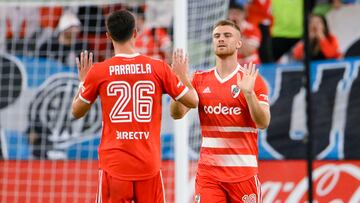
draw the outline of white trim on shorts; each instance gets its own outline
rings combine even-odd
[[[95,203],[102,203],[102,184],[103,174],[103,170],[101,169],[99,169],[98,174],[98,191],[96,195],[96,198]]]
[[[162,186],[163,196],[164,203],[166,203],[165,192],[164,183],[162,175],[162,171],[160,169],[160,177]]]
[[[254,177],[257,190],[257,203],[261,203],[262,202],[261,191],[261,184],[259,180],[257,175],[254,176]]]

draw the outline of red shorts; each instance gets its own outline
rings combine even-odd
[[[124,181],[111,176],[103,170],[99,170],[99,179],[98,192],[96,198],[96,203],[108,203],[112,202],[121,203],[133,203],[131,202],[140,203],[165,203],[165,196],[162,178],[161,170],[157,175],[150,179],[133,181]]]
[[[194,202],[197,203],[257,203],[261,203],[261,193],[260,182],[257,176],[255,176],[245,181],[232,183],[225,182],[221,182],[204,177],[198,177],[196,178]]]

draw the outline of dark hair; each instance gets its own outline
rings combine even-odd
[[[326,19],[325,16],[317,14],[312,14],[311,17],[319,17],[321,20],[324,26],[324,33],[327,38],[330,36],[330,33],[328,24]]]
[[[235,9],[243,11],[245,11],[244,6],[240,4],[233,1],[230,1],[229,8],[230,9]]]
[[[230,26],[234,28],[240,32],[240,30],[239,26],[232,21],[230,20],[222,20],[218,21],[214,26],[213,29],[214,29],[220,26]]]
[[[116,11],[110,14],[106,20],[106,24],[107,30],[112,39],[117,42],[124,42],[130,39],[135,29],[135,20],[134,15],[130,12],[126,10],[119,10],[121,11]]]

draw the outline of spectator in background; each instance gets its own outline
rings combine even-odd
[[[273,24],[271,29],[272,43],[272,53],[274,62],[276,62],[286,53],[302,38],[303,34],[303,0],[272,0],[272,4]]]
[[[105,17],[110,11],[108,10],[120,10],[119,6],[116,4],[105,5],[101,6],[97,5],[89,5],[85,4],[87,5],[80,6],[78,10],[77,15],[83,27],[80,35],[87,43],[88,48],[93,51],[94,55],[94,61],[102,61],[106,58],[112,55],[112,47],[111,43],[107,40],[106,33],[105,21]]]
[[[246,19],[246,13],[244,8],[242,5],[235,3],[231,3],[229,8],[228,15],[228,19],[234,22],[240,28],[242,36],[242,41],[243,45],[238,51],[238,60],[239,64],[246,64],[250,62],[257,64],[261,63],[260,58],[258,53],[258,49],[260,45],[261,37],[261,33],[258,27],[250,23]]]
[[[22,6],[2,6],[0,9],[0,25],[1,29],[0,36],[0,51],[5,51],[12,54],[20,55],[24,55],[28,54],[29,49],[32,45],[34,40],[30,38],[36,31],[40,29],[39,22],[39,15],[38,8],[34,7]]]
[[[247,5],[246,3],[247,20],[251,23],[259,28],[261,32],[261,41],[259,49],[259,55],[262,63],[267,63],[272,62],[271,41],[270,29],[273,19],[271,9],[271,0],[250,0],[250,1]]]
[[[53,59],[58,60],[64,64],[71,67],[75,66],[75,62],[76,56],[78,56],[82,50],[86,49],[87,47],[86,43],[79,39],[79,34],[81,30],[81,24],[79,20],[76,15],[70,12],[64,12],[61,17],[58,24],[57,29],[53,37],[49,39],[43,44],[41,46],[39,50],[39,56],[42,57],[52,58]]]
[[[39,8],[39,13],[40,17],[39,22],[40,20],[40,30],[37,31],[32,37],[35,42],[35,46],[34,46],[33,50],[38,50],[44,42],[50,38],[51,38],[58,24],[63,12],[63,8],[60,6],[45,6]]]
[[[170,38],[167,32],[166,28],[162,28],[148,27],[146,25],[146,21],[144,13],[144,9],[142,7],[138,7],[134,9],[131,9],[136,16],[136,27],[138,32],[138,36],[136,40],[135,45],[136,49],[142,54],[155,58],[164,60],[170,62],[172,47],[172,43]]]
[[[341,57],[341,54],[339,50],[339,46],[337,38],[329,32],[328,24],[324,16],[318,15],[313,14],[310,18],[309,27],[309,34],[311,54],[311,59],[315,60],[332,59],[337,59]],[[304,56],[304,45],[302,41],[298,42],[293,50],[293,58],[297,60],[303,60]]]

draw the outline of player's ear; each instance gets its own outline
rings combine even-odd
[[[238,40],[237,45],[236,43],[236,48],[239,49],[241,48],[243,43],[242,42],[241,34],[239,30],[236,34],[236,36]]]
[[[133,36],[133,38],[136,38],[138,34],[137,29],[134,29]]]
[[[107,31],[106,34],[107,39],[112,40],[112,39],[109,33]]]
[[[238,40],[236,47],[238,49],[240,49],[242,46],[242,41],[240,40]]]

